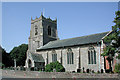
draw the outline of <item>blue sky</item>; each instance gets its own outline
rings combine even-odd
[[[63,2],[57,2],[59,3],[53,2],[49,2],[45,3],[41,2],[17,2],[19,3],[11,2],[4,2],[2,5],[2,47],[8,52],[10,52],[14,47],[24,43],[28,44],[28,38],[30,34],[31,22],[31,16],[32,16],[34,20],[36,16],[39,17],[40,17],[42,11],[43,12],[45,17],[49,17],[53,19],[57,18],[58,35],[60,39],[64,39],[82,36],[97,33],[109,31],[111,30],[111,26],[115,25],[114,24],[112,21],[114,20],[115,16],[115,11],[119,10],[118,9],[118,3],[116,2]]]

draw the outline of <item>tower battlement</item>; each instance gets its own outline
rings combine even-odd
[[[53,20],[49,17],[49,18],[44,17],[41,13],[41,16],[39,18],[37,17],[33,20],[32,16],[31,19],[31,27],[29,41],[29,45],[28,43],[29,47],[29,49],[32,53],[33,52],[38,48],[45,45],[46,44],[51,41],[57,40],[58,39],[57,30],[57,19]]]
[[[44,17],[42,13],[41,15],[38,19],[37,15],[35,19],[34,20],[31,16],[31,24],[41,20],[45,20],[50,22],[57,23],[57,18],[54,20],[53,21],[50,17],[48,18]]]

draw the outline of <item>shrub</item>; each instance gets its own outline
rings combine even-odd
[[[56,69],[56,72],[65,72],[65,68],[61,65],[63,64],[60,64],[57,60],[56,62],[52,62],[52,63],[46,65],[45,70],[47,72],[53,72],[53,69]]]
[[[120,73],[120,64],[116,64],[115,67],[114,71],[117,73]]]
[[[99,69],[97,72],[98,73],[100,73]]]
[[[93,69],[92,72],[93,73],[95,73]]]
[[[4,68],[6,66],[4,64],[0,63],[0,68]]]

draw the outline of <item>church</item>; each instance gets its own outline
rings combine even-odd
[[[101,54],[103,53],[103,49],[105,45],[103,40],[104,40],[105,37],[111,33],[111,31],[107,32],[100,33],[84,36],[67,39],[61,40],[59,40],[57,32],[57,19],[53,20],[49,18],[45,18],[41,13],[41,15],[40,17],[33,20],[31,17],[31,27],[29,40],[28,47],[27,56],[25,64],[25,67],[30,68],[34,68],[36,67],[40,69],[44,69],[46,65],[51,63],[52,62],[58,61],[60,63],[64,66],[66,72],[77,72],[79,69],[84,71],[91,70],[95,72],[100,71],[105,71],[106,68],[105,59]]]

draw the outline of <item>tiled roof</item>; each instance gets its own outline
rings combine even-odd
[[[85,36],[73,38],[61,40],[51,41],[45,45],[37,49],[37,51],[49,49],[51,49],[63,47],[73,46],[77,45],[81,45],[93,43],[99,42],[103,37],[109,33],[110,32],[102,32],[104,33],[99,33]]]
[[[39,54],[33,53],[35,54],[31,53],[31,55],[34,61],[37,62],[44,62],[44,60],[41,54]]]

